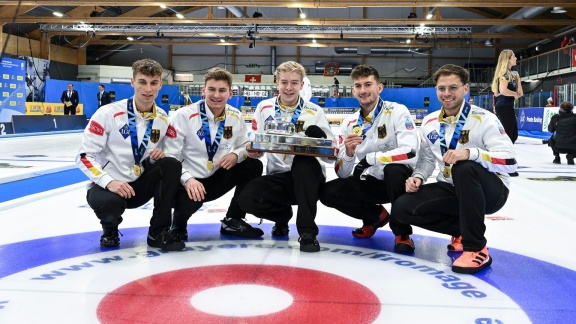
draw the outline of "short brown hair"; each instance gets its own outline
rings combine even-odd
[[[572,103],[568,102],[562,102],[559,107],[563,110],[567,112],[572,112],[574,107],[574,105]]]
[[[468,84],[469,80],[469,72],[465,69],[460,66],[452,64],[447,64],[441,67],[434,73],[433,78],[434,83],[438,83],[437,82],[440,76],[446,76],[454,74],[458,76],[459,77],[462,84]]]
[[[133,73],[133,78],[139,73],[144,75],[153,77],[156,76],[162,76],[163,70],[162,66],[158,62],[151,59],[142,59],[133,63],[132,67]]]
[[[204,76],[205,86],[209,80],[217,80],[215,81],[223,80],[227,81],[229,88],[231,88],[232,87],[233,77],[231,73],[225,69],[217,67],[216,67],[207,71],[205,75]]]
[[[379,74],[375,67],[374,67],[370,65],[356,65],[351,72],[350,76],[352,80],[356,80],[361,77],[368,77],[372,75],[373,75],[375,80],[379,82]]]

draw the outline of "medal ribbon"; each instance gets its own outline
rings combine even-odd
[[[209,127],[209,121],[206,113],[205,102],[201,101],[199,105],[201,119],[202,121],[202,127],[204,134],[204,138],[207,152],[209,161],[213,161],[213,159],[219,147],[221,138],[222,138],[224,128],[225,120],[220,121],[216,135],[213,142],[211,140],[211,135]]]
[[[294,126],[299,117],[301,112],[304,105],[304,101],[303,98],[300,98],[299,103],[294,112],[291,122]],[[279,99],[276,99],[275,108],[275,116],[281,116],[281,110],[279,102]]]
[[[464,105],[452,137],[449,147],[447,147],[446,143],[444,123],[440,123],[440,132],[439,136],[440,140],[440,147],[442,156],[444,156],[449,149],[455,149],[463,127],[466,121],[471,108],[471,105],[465,101]],[[445,166],[449,166],[449,164],[445,162]]]
[[[136,165],[139,165],[144,154],[149,140],[152,128],[153,121],[148,121],[148,125],[145,133],[142,139],[140,146],[138,146],[138,139],[137,134],[136,119],[133,104],[133,97],[127,100],[127,108],[129,128],[131,141],[132,151]]]
[[[382,109],[384,101],[380,98],[379,99],[378,104],[377,104],[373,114],[372,123],[370,123],[368,127],[362,129],[362,134],[361,136],[363,140],[366,138],[366,134],[372,127],[373,123],[379,114],[381,109]],[[357,122],[357,126],[363,127],[363,123],[364,117],[361,110],[360,111],[359,116]]]

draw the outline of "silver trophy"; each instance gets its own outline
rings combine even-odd
[[[265,133],[270,134],[272,134],[293,135],[295,131],[295,125],[288,121],[278,121],[274,120],[276,121],[270,121],[265,123],[264,129]]]
[[[270,121],[265,123],[264,129],[266,133],[260,134],[255,134],[255,139],[252,143],[252,151],[263,151],[273,153],[326,157],[330,159],[336,159],[336,148],[335,141],[331,139],[316,138],[308,137],[293,136],[296,130],[296,126],[290,122],[284,121]]]

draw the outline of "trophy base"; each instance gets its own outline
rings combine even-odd
[[[295,145],[291,145],[271,143],[252,142],[250,148],[246,150],[249,152],[257,152],[274,153],[296,155],[319,157],[327,158],[331,160],[336,160],[336,149],[328,147],[318,147]]]

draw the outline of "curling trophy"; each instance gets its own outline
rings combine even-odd
[[[295,132],[302,132],[303,122],[298,120],[295,125],[288,121],[276,120],[265,122],[264,129],[265,133],[255,134],[255,140],[252,142],[251,151],[263,151],[263,152],[324,157],[330,159],[336,159],[337,151],[334,139],[329,139],[294,136]]]

